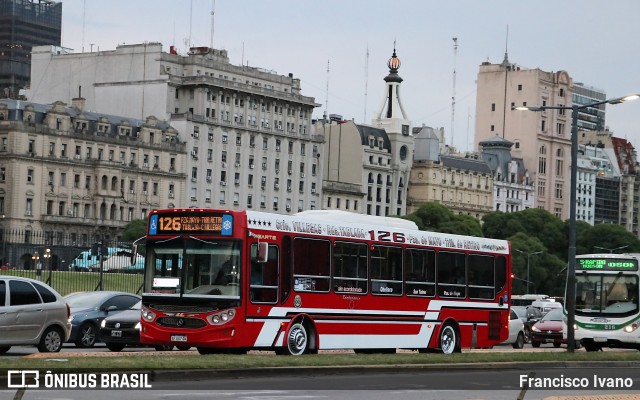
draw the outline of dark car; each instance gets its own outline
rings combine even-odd
[[[531,343],[533,347],[540,347],[541,344],[546,343],[553,343],[554,347],[560,347],[562,343],[566,345],[566,341],[563,337],[563,327],[562,325],[563,313],[562,309],[553,309],[546,314],[536,323],[531,328]]]
[[[542,318],[542,313],[537,309],[532,307],[522,306],[512,306],[511,308],[515,311],[519,318],[523,321],[524,325],[525,343],[531,343],[531,327],[536,323]]]
[[[76,344],[76,346],[86,348],[94,346],[99,339],[99,328],[102,320],[108,316],[130,309],[133,305],[141,300],[140,296],[124,292],[102,291],[94,292],[83,292],[71,294],[64,297],[70,308],[71,335],[68,341]]]
[[[129,309],[107,317],[102,320],[100,332],[100,337],[110,351],[121,351],[128,346],[141,346],[140,341],[140,332],[141,326],[140,322],[141,316],[141,300]],[[157,351],[167,351],[172,350],[173,346],[154,346]],[[189,346],[177,346],[181,350],[188,350]]]

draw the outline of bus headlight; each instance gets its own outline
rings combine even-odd
[[[209,323],[213,325],[219,325],[224,324],[231,320],[232,320],[235,315],[235,310],[226,310],[209,316],[208,319]]]
[[[147,321],[152,322],[155,318],[155,313],[154,313],[147,308],[146,307],[142,307],[142,312],[141,314],[143,319]]]
[[[624,327],[624,332],[629,333],[631,333],[635,331],[639,326],[639,324],[637,323],[633,323]]]

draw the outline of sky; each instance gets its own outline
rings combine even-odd
[[[384,77],[388,74],[387,62],[395,48],[402,63],[398,73],[403,79],[400,95],[403,106],[413,126],[444,127],[448,144],[453,131],[453,144],[461,151],[474,150],[476,79],[481,62],[501,63],[507,50],[509,61],[525,68],[539,68],[545,71],[567,71],[575,81],[604,90],[609,98],[640,92],[640,43],[637,22],[640,11],[640,1],[634,0],[555,0],[521,1],[507,0],[188,0],[63,0],[62,45],[80,52],[114,50],[118,44],[161,42],[165,52],[173,44],[182,55],[192,46],[211,46],[227,50],[231,64],[258,67],[299,78],[303,95],[313,97],[321,106],[315,109],[314,117],[319,118],[325,112],[368,124],[381,110],[385,89]],[[628,139],[636,148],[640,147],[640,101],[607,106],[606,124],[615,136]]]

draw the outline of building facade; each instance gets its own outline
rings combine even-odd
[[[536,193],[536,207],[542,208],[563,219],[569,219],[569,209],[571,138],[571,113],[565,110],[548,110],[540,112],[520,111],[512,109],[518,106],[571,106],[573,91],[572,79],[566,71],[548,72],[537,69],[527,69],[510,63],[505,54],[505,60],[500,64],[493,64],[486,62],[480,65],[477,81],[475,143],[488,140],[497,135],[515,144],[512,151],[515,158],[520,158],[529,169],[530,180],[535,183]]]
[[[481,159],[489,166],[493,179],[493,208],[495,211],[512,212],[518,212],[535,206],[535,189],[528,172],[522,160],[517,158],[513,158],[511,154],[511,148],[514,144],[496,135],[493,139],[479,142]]]
[[[578,130],[601,131],[605,130],[605,117],[606,111],[605,109],[606,103],[595,106],[588,107],[578,110]],[[577,104],[582,106],[603,101],[607,99],[606,94],[603,90],[577,82],[575,82],[573,88],[573,104]]]
[[[412,163],[414,140],[411,130],[411,122],[406,115],[399,94],[399,89],[402,78],[397,74],[401,63],[394,50],[392,57],[388,60],[389,74],[385,78],[387,95],[384,99],[380,112],[373,120],[371,125],[359,125],[351,121],[343,121],[341,116],[331,114],[329,118],[317,123],[315,128],[322,131],[326,141],[324,155],[325,166],[323,184],[323,209],[339,209],[379,216],[402,215],[407,214],[407,186]]]
[[[49,45],[56,46],[61,46],[62,3],[48,0],[0,0],[0,98],[18,98],[20,91],[28,86],[30,81],[31,50],[33,46]]]
[[[152,115],[169,122],[177,130],[180,141],[186,144],[188,154],[184,171],[189,177],[182,202],[189,207],[216,207],[230,209],[258,209],[271,212],[290,213],[319,207],[322,178],[322,150],[325,137],[316,133],[312,121],[312,111],[317,105],[312,97],[302,96],[299,79],[259,68],[230,64],[227,51],[195,46],[185,57],[172,50],[164,52],[160,43],[119,46],[113,51],[59,55],[44,47],[35,49],[33,57],[33,76],[40,83],[29,92],[30,98],[48,102],[52,98],[68,98],[80,92],[87,100],[87,108],[129,116]],[[60,81],[70,82],[59,86]]]
[[[46,243],[54,245],[58,242],[73,243],[83,247],[97,240],[118,240],[127,224],[134,219],[145,219],[149,211],[156,208],[182,207],[186,176],[183,172],[186,156],[186,145],[179,140],[175,129],[153,117],[143,120],[83,111],[81,99],[76,99],[76,105],[68,107],[62,102],[55,102],[51,105],[12,100],[0,100],[0,212],[3,216],[3,231],[22,231],[25,243],[29,243],[33,232],[44,232],[47,238]]]

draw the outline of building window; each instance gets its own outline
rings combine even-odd
[[[520,84],[516,87],[518,87],[518,91],[522,91],[523,86],[524,85]]]
[[[563,197],[562,188],[563,190],[563,184],[561,183],[556,183],[555,186],[555,195],[556,199],[562,199]]]
[[[563,160],[558,160],[560,159],[556,160],[556,176],[558,177],[562,177],[563,175]]]
[[[539,157],[539,168],[538,172],[541,174],[546,174],[546,158],[544,157]]]
[[[492,103],[491,106],[491,111],[495,111],[496,109],[496,107],[495,103]]]

